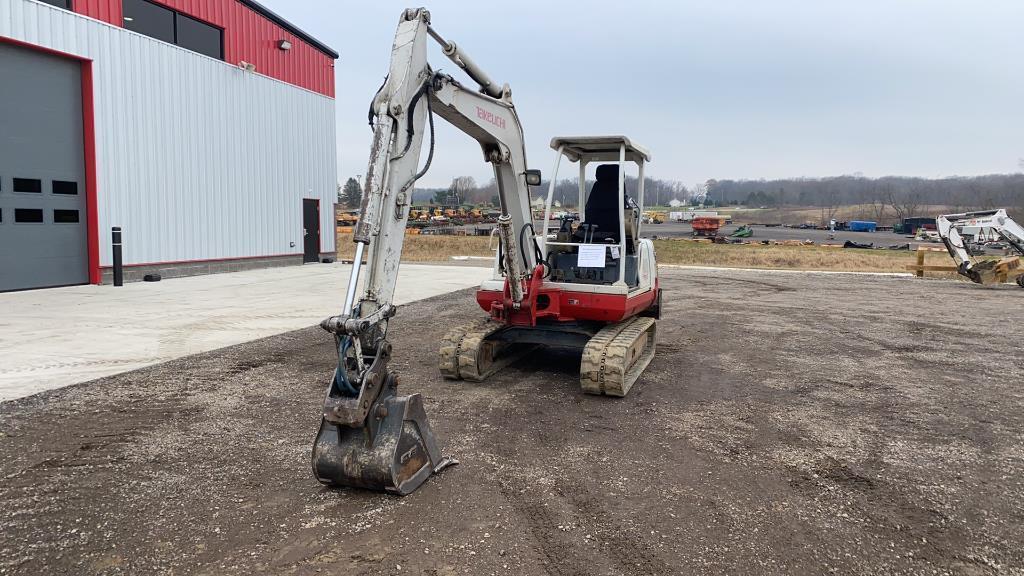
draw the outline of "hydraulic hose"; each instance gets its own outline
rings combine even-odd
[[[527,259],[523,241],[524,240],[523,235],[528,227],[533,233],[533,243],[537,262],[543,266],[545,271],[542,277],[547,278],[550,274],[551,268],[549,264],[544,260],[543,255],[536,240],[536,232],[533,223],[527,222],[529,223],[524,224],[519,233],[519,246],[520,252],[524,265],[527,263]]]
[[[431,81],[429,80],[424,82],[411,99],[409,103],[409,108],[406,114],[406,122],[407,140],[403,150],[392,159],[393,160],[403,157],[409,151],[415,132],[415,127],[414,123],[415,117],[415,109],[420,98],[430,89]],[[429,110],[429,98],[428,100],[428,112]]]
[[[427,172],[432,163],[435,147],[435,131],[432,110],[429,98],[427,99],[427,114],[430,131],[430,141],[427,160],[423,168],[399,189],[402,194]],[[410,136],[406,146],[407,150],[413,137]]]
[[[376,115],[374,109],[374,105],[377,97],[387,84],[390,75],[386,75],[384,80],[382,84],[375,93],[375,95],[371,102],[368,113],[368,124],[373,132],[373,123]]]
[[[339,361],[336,370],[334,378],[334,384],[336,389],[341,395],[352,397],[358,396],[359,392],[349,381],[346,372],[346,355],[348,350],[352,343],[351,336],[345,335],[336,335]]]

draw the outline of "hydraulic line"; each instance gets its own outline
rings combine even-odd
[[[390,75],[386,75],[384,80],[382,84],[375,93],[374,97],[371,101],[368,113],[368,122],[372,132],[374,128],[374,120],[376,116],[374,109],[374,104],[376,101],[377,97],[386,86]]]
[[[352,341],[351,336],[346,336],[336,335],[336,342],[338,350],[338,356],[339,360],[334,379],[336,389],[341,395],[352,397],[358,396],[358,389],[353,386],[349,381],[346,372],[347,353],[351,345]]]
[[[407,140],[402,152],[392,158],[393,161],[404,156],[410,148],[415,134],[414,122],[415,110],[417,104],[420,98],[432,89],[432,79],[424,82],[411,100],[409,106],[407,113]],[[423,168],[419,171],[408,181],[400,188],[399,193],[404,193],[420,178],[425,175],[432,163],[435,147],[435,131],[434,122],[430,98],[428,97],[426,102],[427,104],[427,118],[430,130],[430,141],[427,160]]]
[[[402,151],[393,157],[392,161],[396,160],[403,157],[408,152],[411,147],[412,140],[415,133],[415,128],[414,124],[415,116],[414,112],[419,99],[429,90],[431,82],[428,80],[421,85],[410,101],[408,110],[406,116],[406,122],[407,140]],[[428,102],[428,111],[429,109],[429,100]]]
[[[546,278],[550,275],[551,267],[544,259],[543,254],[536,240],[536,232],[533,223],[527,222],[529,223],[524,224],[519,233],[519,247],[521,256],[524,263],[528,262],[523,242],[523,235],[528,227],[533,232],[533,245],[537,262],[543,266],[545,270],[542,277]]]
[[[430,142],[428,152],[428,156],[425,164],[421,170],[415,175],[400,189],[400,193],[404,192],[416,182],[420,178],[425,175],[431,165],[435,148],[435,132],[432,109],[429,97],[427,103],[427,114],[430,131]]]

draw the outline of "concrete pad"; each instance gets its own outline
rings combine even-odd
[[[185,356],[314,325],[326,317],[340,312],[349,275],[350,264],[317,264],[172,279],[157,283],[132,283],[119,288],[111,286],[81,286],[0,294],[0,401],[9,400]],[[402,264],[395,296],[398,305],[477,285],[492,274],[490,268]]]

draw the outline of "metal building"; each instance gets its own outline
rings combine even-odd
[[[99,282],[110,277],[112,227],[123,228],[125,275],[130,280],[154,271],[170,276],[313,261],[335,254],[332,207],[336,196],[334,51],[252,0],[0,0],[0,195],[0,291]]]

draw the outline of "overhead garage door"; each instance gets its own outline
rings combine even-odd
[[[86,283],[88,279],[88,260],[81,90],[81,66],[78,62],[0,42],[0,69],[4,72],[0,85],[0,291]]]

